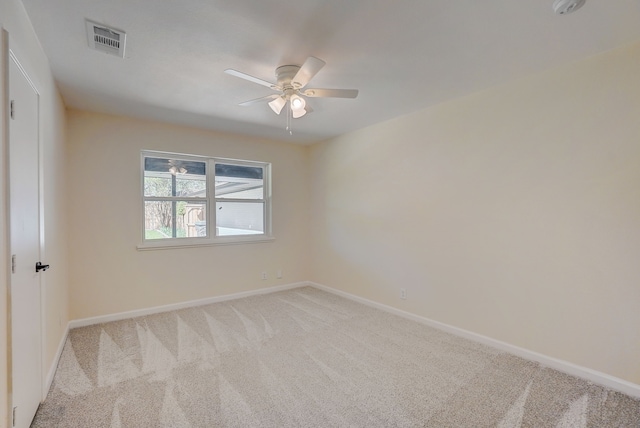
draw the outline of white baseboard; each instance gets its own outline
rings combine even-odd
[[[297,288],[307,285],[307,282],[294,283],[276,286],[255,290],[241,292],[220,296],[206,298],[166,305],[147,308],[99,316],[80,319],[70,321],[69,325],[69,329],[71,329],[109,322],[116,321],[159,313],[226,301],[257,295],[265,294]]]
[[[314,287],[346,298],[423,324],[464,338],[490,346],[520,357],[537,362],[544,366],[566,373],[623,393],[636,398],[640,398],[640,385],[591,369],[574,364],[566,361],[551,357],[523,348],[466,330],[452,326],[420,316],[358,296],[314,282],[307,282],[306,284]]]
[[[44,401],[51,387],[58,364],[62,354],[65,343],[69,333],[70,327],[70,323],[67,323],[65,330],[62,336],[57,349],[56,353],[47,373],[43,387],[42,396],[42,401]]]

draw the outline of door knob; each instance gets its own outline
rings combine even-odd
[[[49,265],[44,265],[40,262],[37,262],[35,266],[35,269],[36,273],[42,270],[45,271],[51,266]]]

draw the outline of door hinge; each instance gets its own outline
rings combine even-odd
[[[12,427],[15,427],[16,417],[16,411],[17,407],[13,407],[12,414]]]
[[[15,100],[11,100],[10,103],[10,118],[13,119],[15,118],[14,112],[15,110]]]
[[[15,254],[11,256],[11,272],[14,273],[15,273],[16,263],[16,256]]]

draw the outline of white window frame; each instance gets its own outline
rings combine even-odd
[[[266,162],[243,160],[167,152],[142,150],[140,160],[140,181],[141,219],[140,223],[141,231],[140,237],[141,243],[137,246],[138,250],[148,250],[178,248],[219,245],[268,242],[275,239],[272,233],[271,204],[272,197],[271,182],[271,164]],[[206,221],[207,225],[206,229],[207,237],[187,237],[159,239],[146,239],[145,232],[145,202],[157,200],[184,200],[184,197],[149,197],[144,194],[145,160],[146,157],[202,162],[206,163],[206,175],[207,189],[205,198],[196,198],[192,200],[205,202]],[[263,199],[245,199],[216,197],[215,192],[215,164],[223,164],[263,168]],[[260,202],[264,203],[263,216],[264,233],[259,234],[216,236],[216,202],[227,202],[250,203]]]

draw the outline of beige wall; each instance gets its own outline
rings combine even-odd
[[[307,149],[302,146],[223,134],[128,118],[76,111],[68,111],[69,176],[70,205],[74,207],[70,216],[70,242],[71,314],[74,319],[103,315],[292,283],[308,279],[308,220]],[[143,149],[271,162],[273,182],[273,229],[275,242],[148,251],[138,251],[135,247],[140,243],[142,221],[140,153]],[[267,281],[260,280],[260,273],[266,270],[270,276]],[[277,269],[283,269],[283,279],[274,279]]]
[[[498,87],[330,140],[311,147],[312,207],[312,280],[423,316],[631,381],[640,384],[640,44]],[[407,300],[399,300],[401,286],[407,289]]]
[[[40,133],[42,153],[43,195],[42,199],[44,235],[43,261],[53,267],[42,275],[44,321],[45,328],[44,375],[49,371],[68,322],[66,218],[65,153],[65,110],[50,71],[48,61],[41,48],[21,2],[17,0],[2,0],[0,4],[0,25],[9,32],[10,46],[38,89],[40,96]],[[0,275],[3,279],[0,294],[0,342],[2,346],[0,354],[0,426],[8,423],[8,386],[7,353],[10,352],[7,339],[7,303],[8,271],[6,262],[9,258],[6,254],[7,243],[5,209],[0,209],[2,247],[1,268]],[[4,189],[5,170],[4,143],[3,141],[2,178],[0,189]],[[5,64],[2,64],[2,80],[5,80]],[[8,197],[4,192],[2,197],[3,205]],[[3,118],[5,112],[0,109]]]

